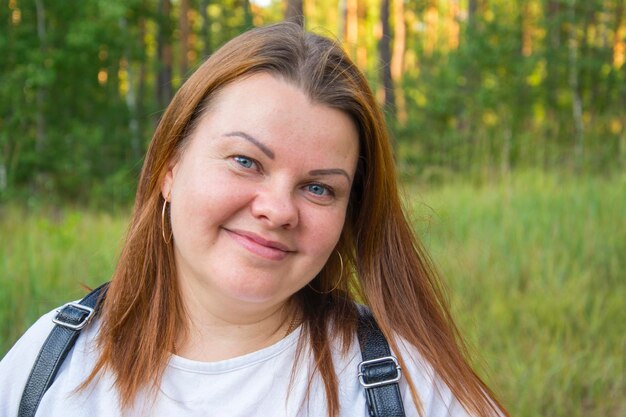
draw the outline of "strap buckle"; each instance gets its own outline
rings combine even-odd
[[[391,384],[399,381],[401,377],[401,368],[396,357],[392,356],[388,356],[365,361],[364,361],[359,364],[359,372],[358,376],[360,384],[365,388],[371,388]],[[372,382],[366,382],[365,379],[366,375],[365,374],[366,368],[372,365],[377,365],[384,364],[387,363],[394,366],[396,371],[396,375],[389,378],[378,381]]]
[[[94,309],[76,302],[70,302],[57,309],[57,314],[52,320],[55,324],[75,330],[79,330],[83,328],[91,319],[94,314]],[[79,322],[71,321],[66,320],[59,317],[65,308],[74,308],[86,314],[79,318],[78,317]]]

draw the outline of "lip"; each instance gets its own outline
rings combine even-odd
[[[264,258],[272,260],[281,260],[286,258],[291,253],[295,252],[286,245],[276,241],[268,240],[252,232],[233,229],[224,229],[230,237],[246,249],[251,252]]]

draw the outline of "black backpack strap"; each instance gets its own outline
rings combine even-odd
[[[68,303],[59,309],[52,321],[56,324],[46,340],[34,364],[24,389],[17,417],[34,417],[42,397],[54,381],[57,373],[67,355],[74,345],[81,331],[98,312],[99,307],[105,296],[109,284],[105,283],[87,295],[79,302]],[[365,389],[370,417],[404,417],[405,415],[398,382],[401,377],[401,369],[396,358],[392,355],[388,344],[370,312],[360,305],[357,332],[363,360],[359,365],[359,380]]]
[[[67,355],[74,345],[81,331],[97,313],[101,300],[103,300],[108,286],[108,282],[91,292],[79,302],[69,303],[58,309],[53,321],[56,324],[45,341],[34,364],[24,389],[19,408],[18,417],[34,417],[43,396],[53,382],[59,369]]]
[[[370,417],[405,417],[403,404],[398,382],[401,377],[401,369],[396,358],[392,355],[387,341],[375,321],[370,311],[363,306],[359,306],[359,316],[357,332],[363,359],[359,366],[359,381],[365,389]]]

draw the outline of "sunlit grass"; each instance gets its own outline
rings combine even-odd
[[[514,416],[626,416],[625,384],[626,324],[626,176],[609,179],[562,179],[557,176],[517,175],[507,181],[481,187],[459,182],[434,189],[407,186],[416,228],[441,270],[450,289],[452,306],[460,327],[486,366],[483,373]],[[110,279],[128,215],[112,215],[70,208],[30,212],[14,207],[0,209],[0,357],[37,317],[66,301],[79,298],[84,291],[80,284],[93,286]]]
[[[23,331],[41,315],[65,302],[81,298],[85,293],[85,286],[94,287],[99,283],[109,280],[114,267],[114,263],[125,228],[125,217],[68,208],[52,209],[30,213],[16,207],[0,208],[0,357],[4,354]]]
[[[413,197],[416,226],[448,282],[455,316],[474,349],[487,365],[487,378],[515,416],[626,416],[625,379],[626,321],[626,176],[611,180],[562,180],[555,176],[524,175],[494,186],[452,185]]]

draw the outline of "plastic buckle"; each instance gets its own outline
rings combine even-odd
[[[399,381],[401,377],[401,367],[400,367],[397,359],[393,356],[388,356],[365,361],[364,361],[359,364],[359,373],[358,375],[360,384],[365,388],[370,388],[385,385],[391,384]],[[364,380],[365,375],[364,373],[365,369],[364,368],[370,365],[380,364],[385,362],[392,362],[396,369],[397,373],[395,377],[385,380],[368,383]]]
[[[58,314],[51,320],[56,324],[75,330],[80,330],[89,322],[92,317],[94,313],[94,309],[76,302],[71,302],[64,305],[60,308],[56,310]],[[74,323],[66,321],[60,320],[59,316],[63,309],[67,307],[72,307],[87,313],[87,315],[81,318],[78,323]]]

